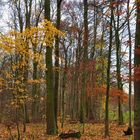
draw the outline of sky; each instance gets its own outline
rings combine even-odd
[[[8,16],[9,10],[8,6],[2,6],[0,9],[2,15],[0,19],[0,32],[6,32],[8,29],[7,28]],[[5,1],[6,0],[4,0],[4,1]]]

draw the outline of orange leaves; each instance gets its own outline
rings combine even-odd
[[[110,90],[110,94],[108,94],[112,97],[120,97],[125,101],[127,102],[128,100],[128,95],[122,90],[117,89],[119,88],[111,87]],[[93,93],[96,95],[100,94],[98,93],[105,95],[106,93],[106,85],[101,85],[103,86],[96,87],[94,88]]]
[[[106,92],[106,86],[104,85],[98,87],[94,87],[93,92],[95,95],[100,94],[105,94]]]
[[[85,126],[85,132],[80,139],[81,140],[128,140],[129,138],[125,136],[124,138],[123,134],[123,130],[126,130],[127,125],[122,125],[120,126],[114,123],[111,123],[110,126],[110,137],[108,138],[104,138],[104,124],[102,123],[93,123],[95,124],[90,123],[86,123]],[[24,134],[21,130],[21,139],[23,140],[28,139],[35,138],[39,140],[59,140],[61,139],[57,136],[46,136],[44,130],[44,124],[42,123],[34,123],[36,124],[29,123],[26,127],[27,130]],[[72,124],[66,123],[66,124],[62,130],[60,127],[60,121],[58,125],[59,129],[59,134],[62,132],[67,132],[71,130],[72,131],[82,131],[81,124],[77,123],[76,124]],[[5,126],[2,124],[0,124],[0,138],[1,140],[8,139],[9,139],[10,135],[8,129],[7,131],[7,126]],[[13,126],[11,128],[12,135],[15,136],[17,135],[16,125],[14,123]],[[24,129],[22,124],[19,124],[20,130]],[[67,140],[71,140],[74,138],[70,138]]]
[[[113,97],[117,96],[122,97],[123,100],[123,97],[129,99],[126,97],[128,97],[126,93],[122,90],[115,88],[111,88],[110,91],[110,95]]]
[[[100,94],[105,95],[106,93],[106,85],[98,86],[97,85],[95,86],[94,87],[88,84],[87,85],[87,89],[86,93],[87,91],[87,96],[96,96]],[[112,97],[122,97],[120,98],[126,102],[128,101],[128,97],[127,93],[126,93],[122,90],[117,89],[119,88],[111,87],[110,90],[110,94],[108,94]]]

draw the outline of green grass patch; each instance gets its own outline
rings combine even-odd
[[[118,113],[116,112],[110,111],[109,114],[109,118],[111,121],[115,121],[118,120]],[[129,121],[129,111],[125,111],[127,112],[123,112],[124,123],[128,123]],[[134,111],[132,111],[132,126],[134,122]]]

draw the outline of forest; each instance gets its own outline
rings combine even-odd
[[[65,139],[72,140],[140,140],[140,0],[0,0],[0,140],[61,140]]]

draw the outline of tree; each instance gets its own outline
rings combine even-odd
[[[135,79],[134,84],[134,140],[139,140],[140,136],[140,80],[139,76],[140,78],[140,72],[139,74],[140,68],[140,52],[139,54],[140,50],[140,1],[138,0],[136,0],[136,12],[137,16],[136,21],[136,29],[135,44],[134,65],[135,66],[134,73],[134,81]]]
[[[45,44],[50,47],[51,47],[53,43],[54,39],[54,35],[58,35],[59,34],[57,29],[53,26],[51,22],[47,21],[45,21],[38,27],[32,27],[31,29],[27,29],[21,33],[19,32],[13,31],[6,35],[1,35],[0,38],[0,44],[3,50],[9,55],[11,55],[11,62],[9,67],[8,65],[8,69],[4,72],[3,70],[4,76],[5,74],[5,79],[8,89],[13,96],[11,104],[15,109],[16,115],[15,121],[16,121],[18,128],[18,120],[20,119],[17,113],[21,108],[25,110],[24,105],[30,100],[28,87],[25,85],[35,84],[39,83],[38,84],[42,81],[41,80],[31,79],[24,80],[25,75],[24,75],[26,70],[27,70],[28,61],[26,61],[28,57],[28,60],[37,62],[39,67],[41,68],[43,64],[41,63],[43,58],[42,54],[40,54],[40,51],[35,54],[33,49],[34,47],[35,46],[30,44],[30,50],[26,49],[29,42],[33,42],[39,48],[41,44],[47,43]],[[18,54],[19,60],[15,61],[17,54]],[[25,126],[25,119],[24,121],[23,120]],[[25,130],[26,126],[25,128],[24,126],[24,132]],[[16,49],[16,54],[15,51],[15,47]],[[16,74],[18,71],[18,75]],[[32,65],[29,66],[32,67]]]
[[[109,27],[110,27],[109,44],[108,60],[107,73],[107,84],[106,93],[106,97],[105,112],[105,137],[109,136],[109,97],[110,83],[110,74],[111,60],[111,55],[112,45],[113,33],[112,29],[113,23],[112,25],[113,21],[113,0],[111,0],[110,3],[111,14],[110,19]]]
[[[52,135],[57,133],[57,125],[55,115],[55,104],[53,85],[53,72],[52,55],[52,47],[48,46],[46,46],[45,63],[46,61],[46,115],[47,131],[46,129],[47,134]],[[45,15],[44,15],[47,20],[50,20],[50,0],[45,0]]]
[[[87,100],[86,95],[86,79],[87,73],[85,69],[87,63],[88,57],[88,4],[87,0],[83,0],[84,8],[84,16],[83,14],[84,18],[84,31],[83,46],[83,56],[82,60],[83,58],[82,62],[83,68],[82,80],[82,84],[81,99],[81,111],[80,113],[81,117],[80,119],[83,124],[83,134],[85,130],[84,129],[85,124],[86,110],[86,98]]]
[[[121,47],[120,32],[119,34],[120,30],[119,31],[120,23],[120,15],[121,14],[117,14],[117,23],[115,23],[116,22],[113,16],[114,21],[115,34],[116,48],[116,60],[117,58],[116,67],[117,71],[116,69],[117,74],[116,72],[117,82],[117,86],[119,90],[123,90],[122,84],[121,71]],[[121,125],[123,124],[123,119],[122,104],[122,100],[120,96],[118,96],[118,124]],[[121,12],[122,8],[118,3],[117,8],[116,14],[117,13],[119,13],[120,10]]]
[[[55,78],[54,93],[54,102],[55,106],[54,104],[55,110],[55,120],[57,124],[57,110],[58,106],[57,105],[58,101],[58,97],[59,83],[59,38],[60,37],[56,36],[55,43]],[[57,0],[57,13],[56,28],[59,29],[60,29],[61,14],[61,4],[62,0]]]
[[[130,7],[129,9],[130,4],[130,0],[128,0],[127,5],[127,19],[128,17],[127,23],[128,29],[128,33],[129,39],[128,37],[129,41],[128,39],[129,53],[129,127],[132,128],[132,104],[131,103],[132,97],[131,93],[132,95],[131,91],[132,93],[132,77],[131,79],[132,75],[132,61],[131,63],[132,57],[132,41],[131,36],[133,35],[131,35],[130,20]]]
[[[40,88],[40,85],[36,84],[33,84],[32,87],[32,119],[33,121],[37,121],[40,117],[42,115],[39,115],[39,107],[40,109],[39,100],[41,95],[40,90],[41,86]],[[42,2],[40,1],[35,0],[34,6],[35,7],[33,12],[32,10],[32,17],[34,17],[33,23],[32,24],[36,27],[38,27],[39,21],[41,20],[40,16],[41,17],[42,12],[44,8],[42,5]],[[43,72],[39,71],[38,65],[39,67],[39,65],[37,61],[36,62],[36,57],[34,57],[33,64],[33,75],[32,73],[33,80],[38,80],[41,76],[40,72],[41,73]],[[39,53],[40,55],[43,54],[43,44],[41,44],[38,46],[39,45],[35,43],[37,42],[32,42],[33,47],[34,45],[33,50],[34,56],[38,56],[37,54]]]

